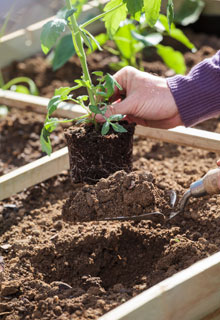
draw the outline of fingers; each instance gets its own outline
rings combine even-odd
[[[113,105],[109,105],[107,110],[105,114],[105,117],[109,118],[112,115],[116,114],[120,114],[125,115],[130,114],[132,105],[132,99],[129,97],[125,98],[127,99],[121,100],[123,101],[116,103],[111,104]],[[100,122],[103,122],[104,120],[103,116],[98,114],[97,116],[96,114],[96,120]]]
[[[217,166],[219,166],[220,168],[220,159],[218,160],[217,161]]]

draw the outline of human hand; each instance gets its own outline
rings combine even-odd
[[[129,122],[134,122],[141,125],[146,126],[168,129],[182,124],[182,122],[174,99],[167,84],[166,79],[156,76],[154,76],[148,73],[139,71],[132,67],[125,67],[114,75],[115,80],[120,84],[123,90],[120,90],[116,87],[112,101],[115,101],[125,96],[125,98],[119,102],[114,103],[110,105],[106,113],[106,118],[113,114],[119,114],[126,115],[126,119]],[[101,115],[97,115],[97,120],[102,121],[104,120]]]

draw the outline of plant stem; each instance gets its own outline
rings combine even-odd
[[[82,28],[84,28],[90,24],[100,19],[109,13],[119,8],[123,5],[125,4],[123,3],[122,3],[117,6],[111,9],[110,10],[103,13],[87,21],[81,25],[79,26]]]
[[[85,81],[89,81],[90,86],[92,87],[92,83],[88,68],[85,51],[83,47],[83,44],[82,39],[80,33],[79,27],[76,20],[74,13],[70,18],[72,28],[71,33],[72,31],[72,37],[74,46],[77,54],[80,60],[83,72],[83,76]],[[92,89],[91,89],[87,87],[87,89],[90,101],[91,104],[94,105],[96,104]],[[66,4],[69,11],[72,8],[70,0],[66,0]]]
[[[11,80],[7,83],[2,86],[3,91],[4,90],[6,90],[10,89],[10,87],[19,83],[27,83],[29,85],[30,93],[33,95],[38,95],[38,91],[36,86],[34,82],[30,78],[26,77],[18,77],[16,78],[15,78]]]

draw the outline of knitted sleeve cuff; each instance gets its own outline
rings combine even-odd
[[[220,51],[218,51],[215,56],[209,59],[206,59],[194,67],[187,76],[178,75],[167,79],[167,82],[174,98],[180,114],[180,116],[185,126],[191,126],[197,123],[218,115],[220,114]]]

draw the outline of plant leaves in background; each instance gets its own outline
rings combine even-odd
[[[122,26],[119,29],[113,38],[116,44],[118,49],[121,53],[124,58],[126,59],[130,59],[133,54],[134,56],[135,52],[135,44],[137,41],[132,36],[131,32],[137,29],[133,23],[127,23]]]
[[[118,29],[121,21],[125,20],[127,15],[127,9],[126,4],[123,5],[118,8],[119,9],[114,10],[106,15],[103,19],[104,23],[105,21],[105,26],[108,34],[110,38],[112,38]],[[108,2],[104,8],[104,10],[105,12],[110,10],[116,7],[122,3],[123,3],[122,0],[110,0],[112,1]]]
[[[161,4],[161,0],[144,0],[145,15],[147,23],[149,24],[149,26],[153,27],[157,21],[159,17],[160,10]]]
[[[184,26],[186,26],[197,21],[205,5],[204,1],[202,0],[185,0],[182,5],[178,11],[175,15],[175,22],[176,22]]]
[[[134,31],[132,31],[132,35],[136,40],[140,41],[147,47],[154,46],[158,44],[163,40],[163,36],[159,33],[153,33],[146,35],[145,36],[138,33]]]
[[[143,0],[123,0],[124,3],[126,3],[127,7],[129,13],[133,16],[137,13],[141,11],[143,7]]]
[[[30,94],[30,90],[29,92],[28,88],[23,85],[14,85],[12,86],[11,86],[10,90],[12,91],[21,93],[26,94]]]
[[[188,48],[191,50],[195,50],[196,49],[194,45],[178,27],[177,29],[174,23],[171,24],[171,28],[169,28],[168,21],[167,17],[163,15],[160,15],[159,21],[161,22],[165,29],[165,30],[170,34],[168,35],[177,40],[183,44]]]
[[[44,54],[47,54],[49,51],[55,44],[60,35],[64,32],[66,27],[67,23],[64,19],[59,19],[55,18],[55,19],[44,24],[41,34],[40,38],[41,42],[41,47]]]
[[[173,0],[168,0],[167,7],[167,17],[168,21],[169,29],[171,28],[171,24],[173,23],[174,17],[174,11]]]
[[[157,47],[157,52],[163,60],[168,67],[172,69],[178,74],[185,74],[186,70],[186,67],[184,58],[181,52],[177,51],[175,51],[172,47],[168,46],[163,46],[165,45],[158,44]]]

